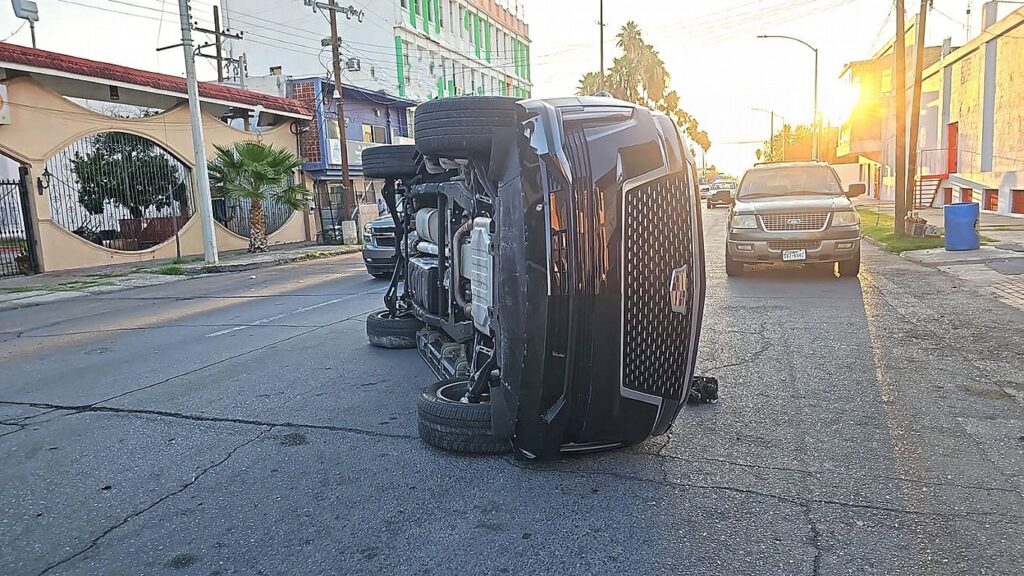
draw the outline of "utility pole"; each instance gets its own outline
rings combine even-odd
[[[599,27],[599,50],[600,66],[599,71],[601,82],[601,88],[604,88],[605,63],[604,56],[604,33],[605,23],[603,17],[603,0],[600,0],[599,5],[599,19],[598,23]]]
[[[896,122],[895,137],[895,200],[894,225],[897,235],[905,235],[905,227],[904,222],[907,214],[906,197],[906,152],[906,100],[905,23],[904,0],[896,0],[896,35],[893,51],[893,72]]]
[[[908,187],[906,203],[908,211],[916,207],[918,146],[920,127],[920,117],[926,22],[929,0],[921,0],[920,10],[918,16],[915,49],[915,66],[911,105],[910,128],[907,170],[908,172],[907,181]]]
[[[204,256],[206,263],[216,264],[219,259],[216,242],[212,208],[212,204],[202,124],[197,80],[196,75],[188,0],[179,0],[179,13],[182,35],[182,44],[184,53],[191,128],[194,152],[199,210],[203,236]]]
[[[813,49],[814,53],[814,94],[813,98],[814,118],[814,126],[813,157],[815,161],[820,160],[820,116],[818,102],[819,80],[818,81],[819,69],[819,53],[817,49]]]
[[[215,5],[212,7],[213,11],[213,20],[214,28],[217,32],[215,43],[215,53],[217,65],[217,71],[218,83],[222,83],[224,80],[224,66],[222,50],[223,46],[222,45],[223,43],[220,36],[221,31],[219,6]]]
[[[213,21],[214,25],[213,30],[199,27],[195,27],[196,31],[214,36],[214,41],[210,43],[206,43],[200,46],[196,54],[198,56],[216,61],[218,83],[224,82],[224,66],[225,60],[237,64],[237,60],[223,57],[223,38],[242,39],[242,33],[231,33],[227,30],[222,30],[220,26],[220,14],[218,6],[213,6]],[[215,49],[215,55],[211,56],[201,52],[202,48],[213,46]]]
[[[340,144],[343,186],[343,202],[345,206],[345,214],[355,214],[354,218],[356,222],[357,235],[361,233],[359,229],[358,207],[354,191],[351,185],[348,157],[348,150],[345,129],[344,104],[340,57],[340,40],[337,29],[336,0],[328,0],[330,17],[330,26],[334,82],[335,86],[337,109],[337,116]]]

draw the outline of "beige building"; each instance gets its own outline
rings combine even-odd
[[[0,42],[0,259],[15,260],[22,271],[29,265],[39,272],[161,259],[202,253],[202,237],[195,207],[192,139],[184,79]],[[215,145],[227,146],[239,141],[257,139],[296,152],[296,125],[310,119],[310,111],[298,101],[202,82],[200,92],[207,157],[212,157]],[[248,205],[217,197],[213,205],[218,246],[223,251],[248,248]],[[270,244],[308,241],[316,238],[315,222],[310,211],[296,212],[268,204],[268,228]],[[1,269],[10,273],[9,261]]]
[[[924,70],[919,151],[920,173],[936,182],[934,198],[925,198],[927,204],[936,206],[952,202],[978,202],[982,210],[1011,215],[1024,214],[1024,81],[1024,8],[1019,8],[1001,19],[996,18],[997,3],[989,2],[983,6],[984,30],[964,46],[952,50],[947,44],[941,59]]]

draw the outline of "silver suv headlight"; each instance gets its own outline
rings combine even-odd
[[[860,224],[860,219],[858,213],[854,211],[835,212],[832,217],[832,226],[855,226]]]
[[[372,231],[371,227],[369,223],[364,225],[363,232],[364,241],[368,244],[372,243]]]
[[[756,215],[733,215],[732,217],[730,227],[736,229],[756,229],[757,227]]]

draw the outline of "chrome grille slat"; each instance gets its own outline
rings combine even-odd
[[[763,227],[767,231],[819,231],[824,229],[828,220],[828,212],[818,212],[814,213],[784,213],[759,215]]]
[[[623,245],[623,301],[622,386],[627,389],[658,397],[681,400],[686,384],[695,286],[692,235],[693,217],[686,191],[686,179],[678,175],[670,175],[643,185],[624,194]],[[686,282],[685,314],[673,312],[669,288],[673,271],[684,266],[691,267]]]
[[[395,246],[396,239],[395,230],[394,228],[382,228],[378,229],[371,229],[372,236],[376,245],[384,247],[388,247]]]
[[[777,251],[801,249],[810,250],[818,250],[821,245],[821,241],[805,240],[768,240],[767,243],[769,250]]]

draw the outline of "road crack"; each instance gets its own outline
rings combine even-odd
[[[133,519],[142,515],[169,499],[183,492],[192,486],[205,475],[228,461],[236,452],[258,440],[273,429],[271,425],[253,437],[236,446],[224,457],[193,475],[192,479],[174,490],[164,495],[142,508],[131,513],[113,525],[107,528],[82,549],[44,568],[38,575],[41,576],[87,553],[94,548],[107,536]]]
[[[644,478],[606,470],[576,470],[570,471],[537,464],[526,464],[510,459],[513,465],[523,469],[560,474],[570,474],[605,476],[634,482],[655,484],[662,487],[721,491],[770,499],[800,507],[811,505],[833,506],[845,509],[865,510],[942,519],[968,519],[976,517],[997,518],[1005,518],[1017,521],[1024,520],[1024,516],[997,512],[963,512],[959,514],[900,508],[867,502],[854,502],[824,498],[810,498],[786,495],[728,485],[706,484],[683,482],[677,480]]]
[[[417,439],[418,435],[383,432],[352,427],[290,422],[275,422],[252,419],[198,415],[171,411],[148,409],[133,409],[94,405],[61,405],[42,403],[27,403],[4,401],[0,401],[0,405],[12,405],[51,409],[51,411],[65,411],[71,415],[85,413],[104,413],[151,416],[177,419],[198,422],[203,422],[286,428],[316,430],[347,433],[366,436],[388,438]]]

